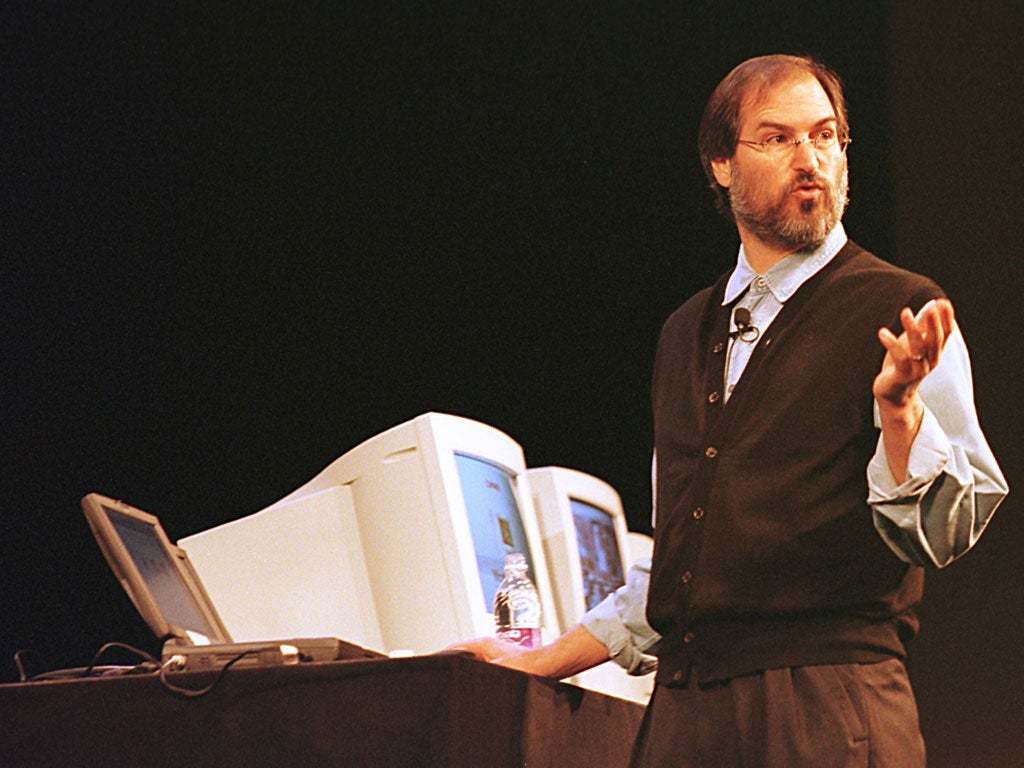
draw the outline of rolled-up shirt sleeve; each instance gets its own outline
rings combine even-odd
[[[958,326],[948,340],[937,367],[922,381],[919,391],[925,407],[923,422],[911,448],[905,482],[897,484],[890,470],[881,437],[867,471],[869,494],[876,529],[891,549],[907,563],[944,567],[974,546],[996,509],[1008,493],[1008,486],[981,429],[975,408],[969,355]],[[876,403],[875,424],[880,426]]]
[[[608,647],[610,658],[632,675],[643,675],[655,671],[658,660],[648,652],[654,650],[661,637],[646,621],[646,605],[650,574],[650,558],[643,558],[635,563],[629,570],[625,584],[582,617],[581,624],[596,638]]]

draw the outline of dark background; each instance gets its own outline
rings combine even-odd
[[[0,680],[16,680],[13,652],[32,647],[53,667],[82,665],[110,639],[159,650],[110,573],[86,526],[77,501],[95,490],[158,514],[173,539],[264,508],[362,440],[428,410],[454,412],[498,427],[521,443],[530,466],[567,465],[601,477],[620,490],[633,529],[649,530],[649,374],[658,329],[672,309],[732,265],[736,233],[715,215],[695,151],[697,121],[710,90],[733,65],[752,55],[780,51],[820,55],[847,80],[853,135],[848,231],[859,243],[899,264],[934,276],[950,292],[970,346],[981,420],[1012,486],[1023,476],[1015,431],[1021,420],[1017,315],[1021,281],[1021,12],[1010,2],[985,4],[962,16],[926,3],[715,3],[445,2],[428,6],[403,2],[238,5],[234,10],[200,3],[13,4],[0,13],[2,177],[6,197],[0,217],[0,432],[4,451],[0,482]],[[1024,665],[1019,640],[1024,621],[1018,561],[1024,533],[1012,496],[973,553],[929,579],[922,632],[911,652],[932,766],[1004,766],[1024,753]]]

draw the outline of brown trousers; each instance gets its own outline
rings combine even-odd
[[[925,749],[919,726],[915,699],[903,662],[895,659],[879,663],[816,666],[770,670],[702,687],[692,682],[685,688],[656,687],[634,749],[632,768],[924,768]]]

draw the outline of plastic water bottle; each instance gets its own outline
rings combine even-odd
[[[525,555],[520,553],[512,553],[505,556],[505,576],[498,588],[494,602],[494,615],[496,627],[496,636],[500,639],[528,648],[540,647],[542,643],[541,632],[541,607],[537,589],[528,576],[528,565]]]

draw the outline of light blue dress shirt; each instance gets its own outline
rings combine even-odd
[[[867,469],[868,495],[877,531],[894,553],[908,563],[943,567],[974,545],[1009,488],[980,428],[976,412],[968,352],[959,328],[953,329],[937,365],[922,382],[919,390],[925,406],[924,420],[911,449],[906,480],[897,485],[889,469],[881,437]],[[731,394],[760,338],[792,295],[838,253],[848,240],[841,223],[814,252],[789,254],[760,276],[749,264],[741,245],[737,265],[726,287],[723,304],[736,301],[751,312],[751,325],[760,330],[757,339],[732,338],[725,372],[725,399]],[[626,585],[582,617],[582,625],[609,648],[610,656],[632,674],[645,674],[656,668],[656,659],[648,654],[661,638],[646,622],[645,611],[651,564],[648,558],[631,567]],[[875,426],[881,427],[876,403]],[[734,307],[732,328],[736,329]]]

